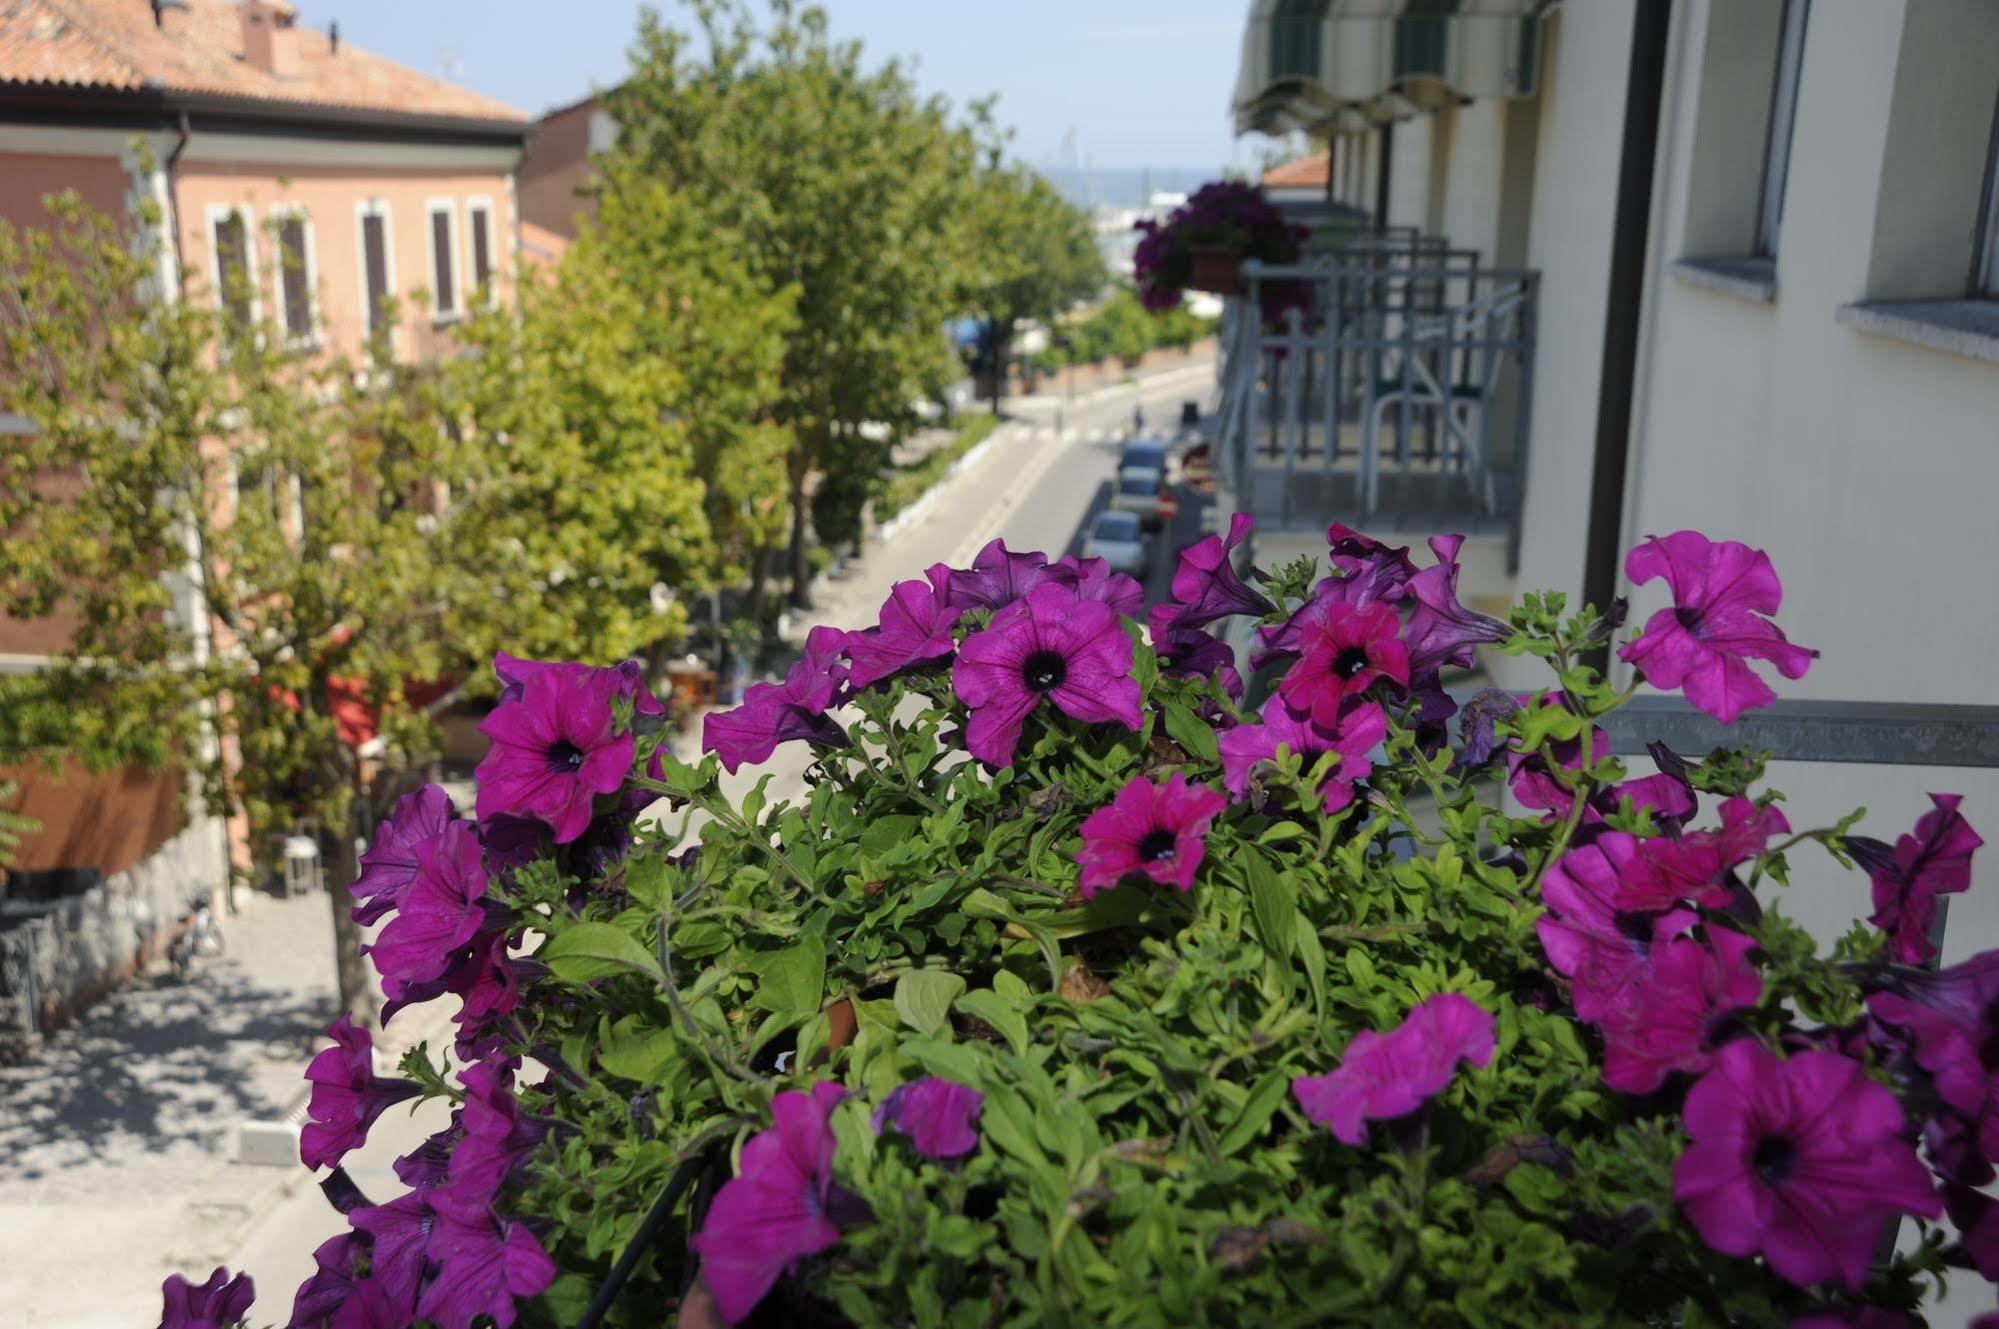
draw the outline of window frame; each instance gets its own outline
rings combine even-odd
[[[267,217],[275,265],[275,293],[280,331],[289,345],[296,348],[316,346],[321,338],[315,230],[310,210],[301,205],[273,207]],[[286,256],[281,232],[284,225],[294,221],[300,223],[305,307],[305,332],[293,332],[291,325],[292,310],[285,281]]]
[[[1770,108],[1758,192],[1758,204],[1752,252],[1755,257],[1773,259],[1777,256],[1794,141],[1803,64],[1809,26],[1811,0],[1785,0],[1780,18],[1775,70],[1772,78]]]
[[[1995,103],[1992,129],[1988,139],[1977,231],[1975,238],[1969,298],[1980,300],[1999,300],[1999,103]]]
[[[439,325],[459,322],[465,317],[467,304],[456,201],[445,197],[433,197],[426,200],[424,209],[433,323]],[[444,219],[445,235],[441,246],[437,233],[437,220],[440,216]],[[439,274],[440,260],[448,265],[448,272]],[[441,282],[440,275],[448,279]]]
[[[234,317],[226,296],[226,285],[222,271],[222,247],[217,229],[219,224],[233,217],[241,221],[244,278],[249,304],[247,314],[236,330],[246,331],[255,327],[261,319],[261,296],[255,238],[256,222],[252,205],[245,203],[232,204],[209,203],[205,212],[208,240],[210,251],[209,271],[219,311]]]
[[[467,288],[468,293],[476,293],[483,287],[486,293],[485,303],[489,308],[497,303],[497,279],[499,274],[498,251],[495,243],[496,229],[495,223],[496,211],[491,196],[475,195],[465,199],[465,224],[466,276],[470,283]],[[476,259],[476,243],[479,229],[473,220],[483,214],[488,266],[487,278],[482,282],[478,278]]]
[[[395,255],[393,208],[385,199],[363,199],[356,204],[357,278],[359,286],[360,331],[363,344],[373,338],[375,316],[380,305],[396,298],[398,290]],[[380,302],[372,300],[369,288],[366,234],[366,223],[371,217],[382,219],[385,288]],[[390,347],[397,345],[400,332],[400,318],[387,321],[387,333]]]

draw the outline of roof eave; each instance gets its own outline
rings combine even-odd
[[[534,128],[533,121],[398,111],[171,90],[157,86],[128,89],[0,80],[0,118],[13,118],[24,112],[40,123],[142,125],[187,116],[194,127],[242,133],[300,134],[373,140],[522,147]]]

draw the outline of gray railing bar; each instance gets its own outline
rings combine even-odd
[[[1781,700],[1771,707],[1746,713],[1732,725],[1723,726],[1675,696],[1639,696],[1601,722],[1615,755],[1643,755],[1649,742],[1660,741],[1682,755],[1697,756],[1719,747],[1769,751],[1780,760],[1879,765],[1999,769],[1999,706],[1804,700]]]

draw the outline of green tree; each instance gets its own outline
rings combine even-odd
[[[965,300],[992,328],[993,406],[998,411],[1004,371],[1019,324],[1029,320],[1049,322],[1074,305],[1099,293],[1108,277],[1087,214],[1064,198],[1045,178],[1024,166],[1002,164],[994,147],[987,168],[980,173],[971,207],[972,231],[971,266]]]
[[[788,561],[794,599],[802,603],[809,574],[807,480],[833,457],[873,478],[887,464],[888,441],[870,441],[858,428],[871,420],[899,429],[912,423],[912,403],[948,383],[954,368],[942,330],[961,289],[965,201],[975,161],[974,146],[940,99],[921,97],[896,63],[868,69],[857,44],[832,41],[823,10],[772,0],[761,25],[746,0],[691,0],[697,35],[671,28],[652,10],[643,16],[630,79],[605,100],[619,127],[617,143],[602,161],[602,193],[607,199],[643,180],[657,181],[696,208],[715,245],[726,247],[755,273],[767,291],[793,293],[796,325],[786,342],[773,420],[791,433],[785,475],[791,524]],[[838,490],[853,504],[869,487],[847,484]]]
[[[484,466],[475,444],[445,423],[432,376],[379,359],[365,367],[291,351],[265,328],[239,325],[204,292],[158,290],[155,255],[71,194],[52,200],[49,227],[20,231],[0,225],[1,380],[33,429],[0,449],[0,528],[11,533],[0,575],[0,609],[19,619],[61,617],[74,624],[68,650],[40,672],[11,681],[0,754],[79,755],[92,764],[173,757],[197,771],[213,808],[247,813],[256,846],[271,832],[315,825],[331,879],[352,880],[354,835],[398,784],[395,773],[425,751],[429,718],[406,698],[412,682],[465,677],[474,666],[462,626],[491,616],[492,585],[463,508],[443,500],[474,485]],[[363,1009],[368,987],[341,892],[332,893],[343,1005]],[[353,706],[373,707],[380,755],[364,762]]]

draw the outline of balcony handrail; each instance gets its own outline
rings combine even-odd
[[[1832,700],[1786,699],[1740,716],[1733,724],[1723,725],[1673,695],[1641,695],[1597,722],[1608,735],[1612,755],[1645,755],[1649,743],[1656,741],[1685,754],[1705,753],[1719,747],[1769,751],[1778,760],[1866,765],[1929,766],[1968,769],[1999,769],[1999,706]]]

